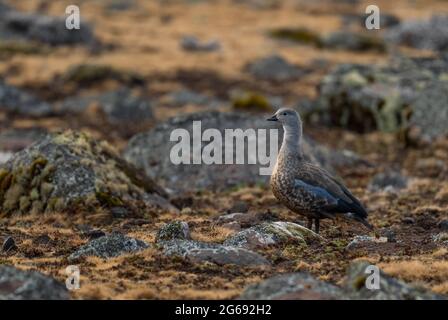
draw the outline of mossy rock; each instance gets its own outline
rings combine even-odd
[[[341,64],[326,76],[325,76],[318,87],[318,100],[313,113],[318,115],[323,122],[361,132],[370,132],[376,130],[404,135],[403,140],[407,141],[410,128],[417,127],[421,132],[421,138],[428,140],[447,134],[446,123],[448,119],[448,114],[445,107],[448,99],[447,90],[447,82],[444,76],[448,63],[448,57],[434,58],[413,58],[395,57],[386,66],[373,65]]]
[[[316,33],[308,29],[299,27],[297,28],[280,28],[270,31],[269,34],[271,37],[282,40],[286,40],[299,43],[315,45],[317,46],[320,45],[320,36]]]
[[[0,167],[0,204],[1,212],[5,214],[24,213],[58,212],[82,210],[90,210],[98,207],[109,209],[124,207],[130,213],[156,212],[160,210],[176,210],[166,198],[166,192],[152,180],[135,169],[118,155],[116,150],[104,141],[98,141],[86,134],[72,131],[68,131],[53,135],[49,135],[27,148],[17,153],[6,163]]]
[[[188,225],[186,222],[182,221],[174,221],[165,225],[158,231],[156,239],[156,242],[159,242],[171,240],[189,240],[191,239]]]

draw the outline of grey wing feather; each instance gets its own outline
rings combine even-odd
[[[305,163],[297,173],[295,179],[297,187],[303,189],[303,191],[310,193],[315,199],[320,201],[322,207],[321,209],[333,214],[337,212],[346,213],[350,212],[362,218],[367,218],[367,212],[359,201],[351,193],[344,185],[336,180],[328,173],[323,169],[310,163]]]

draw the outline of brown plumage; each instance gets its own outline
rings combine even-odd
[[[347,217],[360,222],[371,229],[371,225],[367,221],[367,212],[361,204],[342,183],[338,181],[322,168],[306,160],[303,155],[301,143],[302,135],[302,125],[300,117],[294,110],[284,108],[277,111],[275,115],[267,120],[280,122],[283,126],[284,130],[283,142],[278,157],[270,182],[272,190],[277,199],[289,209],[308,218],[308,228],[312,227],[313,219],[315,223],[315,231],[319,233],[319,220],[326,218],[334,218],[336,214],[343,214]]]

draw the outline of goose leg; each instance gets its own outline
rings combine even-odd
[[[311,230],[312,230],[312,226],[313,220],[312,218],[308,218],[308,223],[307,228]]]
[[[314,220],[315,224],[315,231],[318,235],[319,233],[320,221],[318,218]]]

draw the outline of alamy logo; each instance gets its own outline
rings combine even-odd
[[[78,266],[74,265],[69,265],[65,270],[66,275],[68,276],[65,281],[66,287],[69,290],[75,290],[80,289],[80,270]]]
[[[69,31],[74,29],[79,30],[80,28],[80,10],[78,6],[74,5],[71,5],[66,7],[66,13],[68,16],[65,21],[66,27]]]
[[[181,128],[173,130],[170,135],[170,141],[178,142],[171,148],[170,155],[170,159],[172,163],[177,165],[184,164],[258,164],[266,167],[260,167],[259,172],[260,175],[271,175],[278,153],[278,129],[268,129],[225,129],[223,136],[220,130],[212,128],[207,129],[202,132],[201,121],[193,121],[192,138],[188,130]],[[269,132],[269,155],[267,149],[268,145],[268,130]],[[246,154],[245,150],[247,150],[247,162],[246,159]],[[203,143],[208,143],[204,146],[203,147]]]
[[[365,13],[370,15],[366,18],[365,25],[368,30],[378,29],[376,30],[380,29],[380,10],[378,6],[374,5],[370,5],[366,7]]]
[[[365,273],[370,275],[365,279],[365,285],[367,289],[372,290],[379,290],[380,288],[380,271],[378,267],[374,265],[370,265],[366,267]]]

